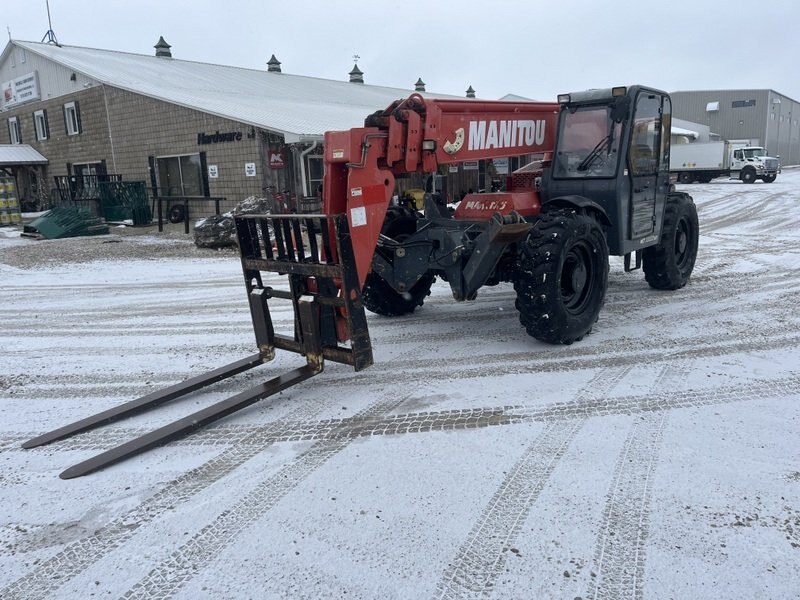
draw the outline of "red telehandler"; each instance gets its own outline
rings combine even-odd
[[[437,276],[448,283],[456,301],[472,301],[481,287],[509,281],[514,287],[520,322],[531,337],[553,344],[572,344],[591,331],[605,300],[610,254],[624,256],[625,271],[642,268],[651,288],[678,289],[688,283],[698,250],[698,218],[691,196],[670,190],[669,175],[671,100],[666,93],[638,85],[560,95],[557,103],[427,99],[417,93],[367,117],[364,127],[324,134],[323,215],[240,215],[235,218],[241,261],[259,353],[40,436],[22,445],[30,449],[132,415],[273,359],[276,348],[304,355],[307,364],[65,470],[62,479],[83,475],[172,440],[322,372],[325,359],[348,364],[359,370],[373,364],[365,309],[386,316],[408,314],[422,304]],[[425,194],[423,207],[393,204],[396,178],[418,173],[436,173],[441,165],[531,154],[538,158],[512,175],[509,191],[465,195],[452,214],[438,194]],[[295,317],[291,333],[276,333],[270,314],[269,301],[291,302]],[[277,272],[288,277],[288,289],[268,286]]]

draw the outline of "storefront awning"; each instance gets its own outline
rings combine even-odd
[[[32,147],[24,144],[0,144],[0,167],[4,167],[30,165],[38,165],[47,164],[48,160]]]

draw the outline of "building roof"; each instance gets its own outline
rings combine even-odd
[[[47,164],[48,160],[37,151],[29,145],[21,144],[0,144],[0,167],[26,165]]]
[[[64,66],[97,82],[283,134],[288,143],[321,139],[323,132],[362,126],[367,115],[411,94],[414,90],[361,84],[258,70],[98,49],[13,40],[9,42]],[[439,94],[425,93],[429,97],[455,97]]]
[[[500,98],[500,100],[507,101],[529,101],[533,102],[536,101],[530,98],[511,93],[509,93]]]
[[[699,137],[699,133],[694,131],[678,127],[673,125],[671,128],[671,135],[682,135],[688,137],[696,138]]]
[[[671,97],[679,94],[692,95],[698,95],[715,93],[718,94],[733,94],[742,92],[747,93],[753,92],[758,93],[772,93],[787,99],[793,102],[798,102],[798,101],[782,93],[770,88],[739,88],[735,89],[714,89],[692,90],[679,90],[670,92]]]

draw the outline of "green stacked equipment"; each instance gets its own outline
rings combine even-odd
[[[74,207],[58,206],[48,211],[28,224],[23,226],[23,236],[32,237],[42,237],[48,239],[57,239],[71,237],[100,235],[109,234],[109,227],[102,223],[101,219]]]

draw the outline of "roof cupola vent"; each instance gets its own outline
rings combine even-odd
[[[154,47],[156,50],[155,56],[162,57],[173,58],[170,50],[171,47],[164,39],[161,35],[157,43]]]
[[[268,72],[281,73],[281,62],[276,58],[274,54],[272,54],[270,59],[267,63],[268,67]]]
[[[353,68],[349,74],[350,78],[349,80],[351,83],[364,84],[363,73],[358,67],[356,63]]]

